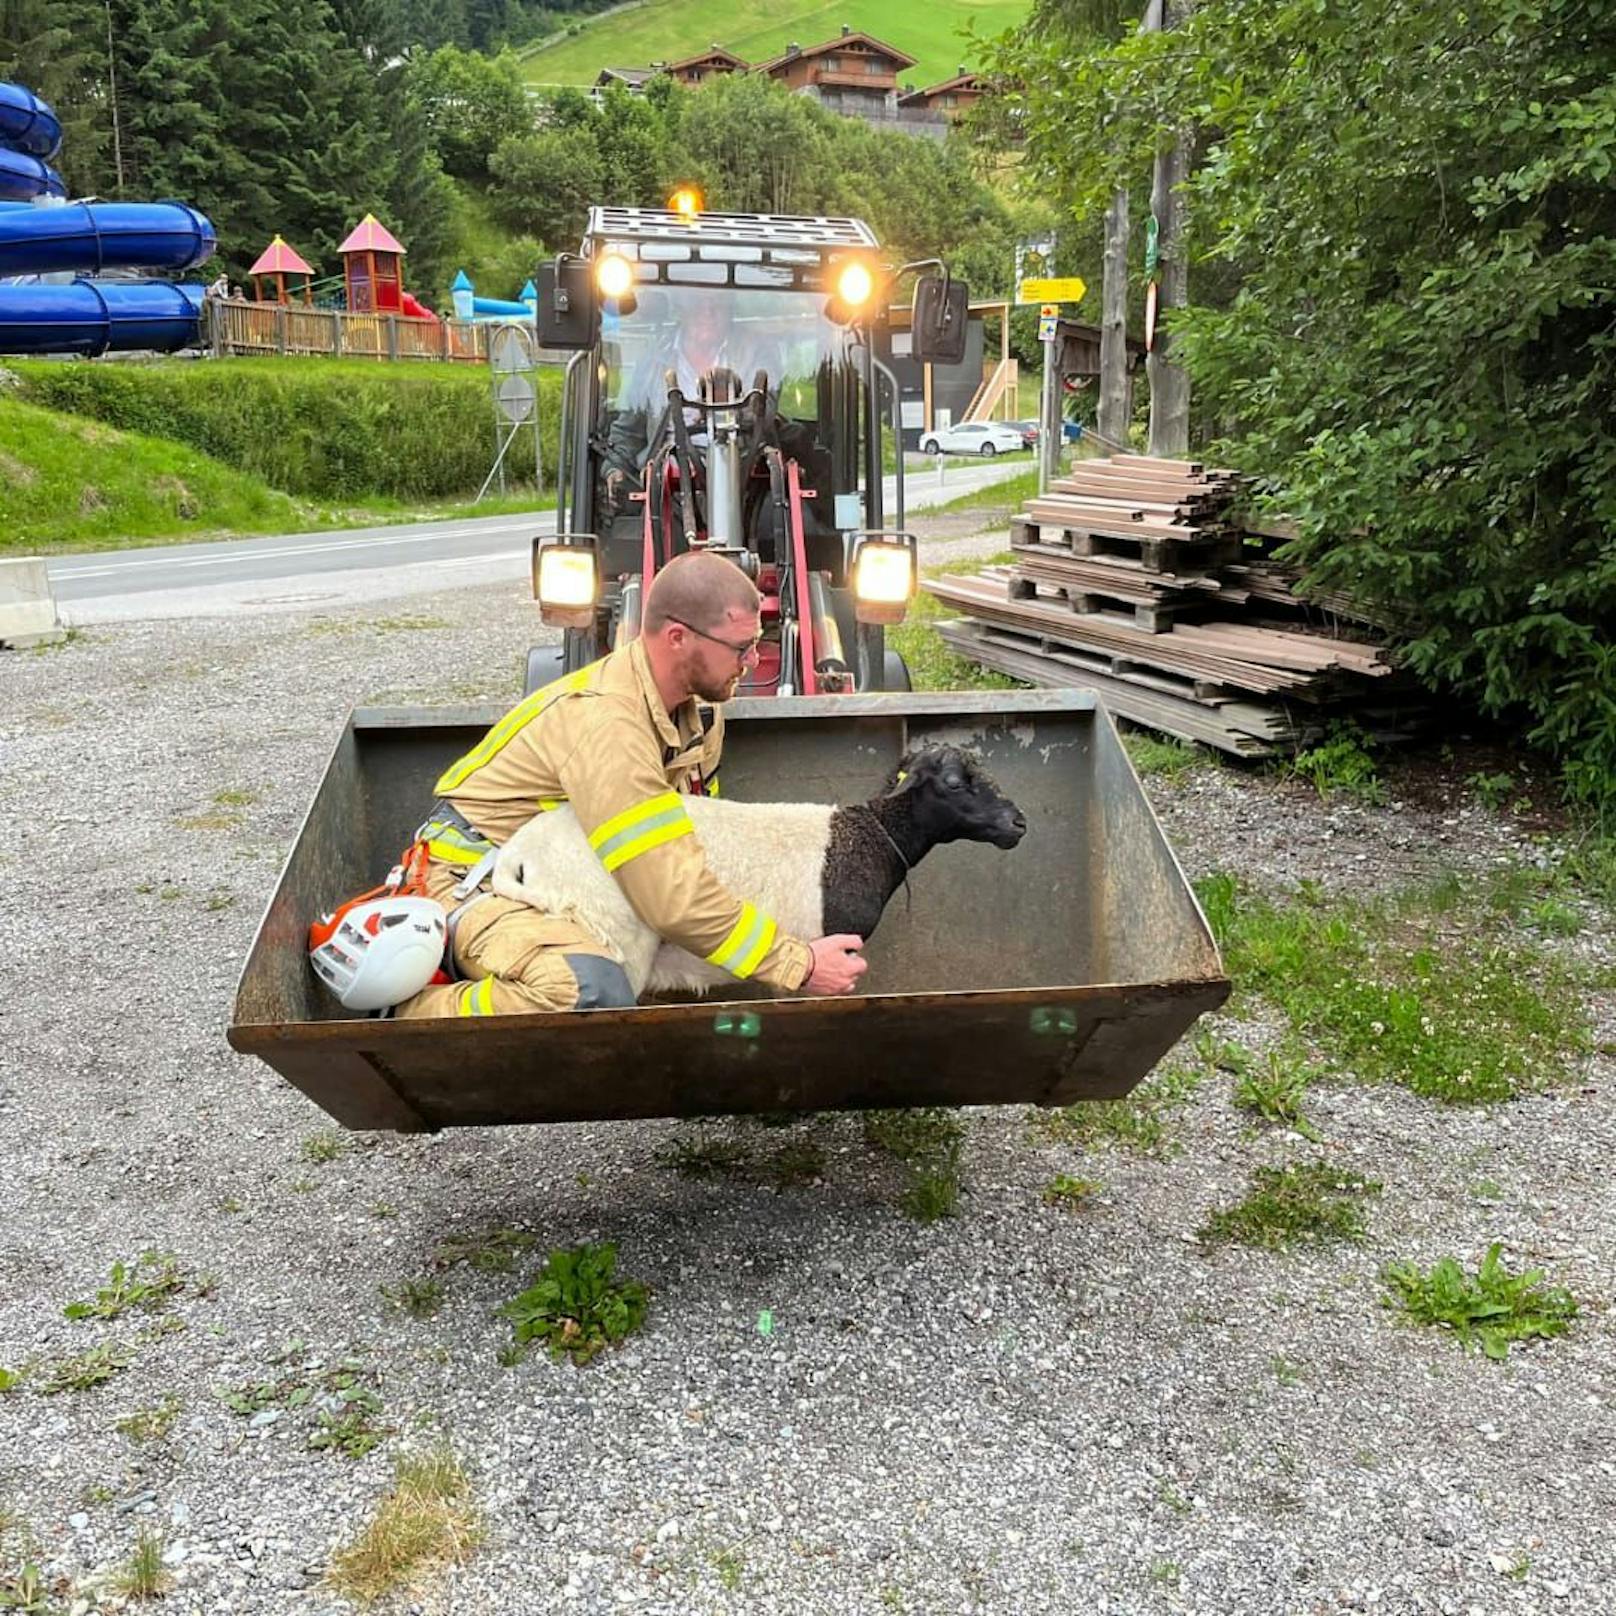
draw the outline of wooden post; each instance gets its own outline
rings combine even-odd
[[[277,303],[275,309],[275,340],[277,353],[283,357],[287,354],[287,311],[284,303]]]
[[[440,320],[439,329],[440,333],[439,346],[439,358],[446,362],[450,357],[449,332],[449,324],[448,319]]]
[[[1186,456],[1189,445],[1190,384],[1186,372],[1171,359],[1172,338],[1160,326],[1161,315],[1187,304],[1187,263],[1184,256],[1182,187],[1187,177],[1191,132],[1182,129],[1168,136],[1156,155],[1150,204],[1158,226],[1159,272],[1158,324],[1147,360],[1150,390],[1149,454],[1166,457]],[[1165,0],[1147,7],[1141,30],[1172,28],[1184,20],[1189,8],[1185,0]]]
[[[388,358],[393,361],[397,361],[399,357],[398,326],[398,316],[390,313],[387,317],[388,333]]]
[[[1129,227],[1129,197],[1126,189],[1117,189],[1105,217],[1100,358],[1100,386],[1096,425],[1103,447],[1128,446],[1129,401],[1126,336],[1127,288],[1127,254]]]
[[[343,315],[341,310],[332,310],[332,317],[333,337],[332,350],[333,356],[341,356],[343,352],[343,331],[342,327]]]

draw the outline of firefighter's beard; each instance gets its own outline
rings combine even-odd
[[[698,651],[691,656],[685,680],[688,689],[701,700],[716,703],[726,702],[733,697],[744,675],[744,668],[736,667],[729,675],[715,676],[705,664],[702,652]]]

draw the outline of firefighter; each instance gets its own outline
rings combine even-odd
[[[826,996],[851,992],[866,967],[862,938],[844,934],[807,941],[783,934],[769,915],[725,889],[708,868],[679,795],[715,787],[724,733],[719,705],[733,695],[761,637],[758,593],[748,578],[726,558],[697,552],[678,556],[656,575],[645,599],[640,637],[587,668],[563,677],[525,699],[439,777],[434,811],[419,833],[431,850],[426,891],[449,911],[452,960],[461,981],[428,987],[396,1009],[398,1017],[462,1016],[626,1006],[634,1002],[625,972],[584,925],[493,894],[487,887],[494,851],[534,814],[569,802],[595,850],[640,916],[666,940],[744,979],[755,978],[779,990]]]

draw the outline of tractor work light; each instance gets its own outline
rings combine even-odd
[[[908,543],[869,539],[859,546],[854,563],[855,615],[859,621],[869,623],[894,623],[902,621],[915,588],[914,552]]]
[[[564,536],[552,541],[534,540],[533,581],[542,621],[549,626],[584,628],[592,626],[600,588],[598,558],[593,542],[586,537],[574,539]]]
[[[844,265],[840,271],[837,281],[837,294],[840,300],[850,308],[858,308],[868,301],[874,288],[874,279],[868,266],[863,262],[855,260]]]
[[[703,198],[701,192],[693,186],[683,186],[674,191],[669,200],[669,210],[690,221],[703,210]]]
[[[631,292],[634,282],[634,270],[630,262],[619,254],[610,252],[600,260],[596,268],[596,283],[599,290],[606,298],[621,299]]]

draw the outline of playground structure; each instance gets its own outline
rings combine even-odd
[[[450,289],[456,318],[465,321],[507,322],[513,320],[535,322],[538,294],[534,282],[530,277],[524,285],[517,301],[476,296],[474,284],[462,268],[457,273]]]
[[[217,247],[212,224],[192,208],[172,202],[150,204],[69,202],[62,178],[51,165],[61,148],[61,124],[50,106],[21,85],[0,83],[0,354],[71,353],[94,356],[109,351],[150,350],[166,352],[197,345],[201,338],[203,287],[128,276],[128,271],[181,273],[207,262]]]

